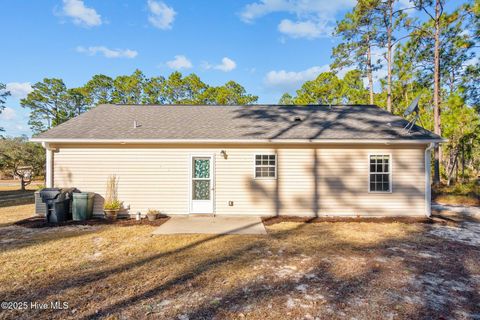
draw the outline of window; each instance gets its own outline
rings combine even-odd
[[[255,178],[276,178],[276,155],[274,154],[266,154],[262,155],[255,155]]]
[[[391,169],[390,155],[370,155],[369,158],[370,163],[369,178],[369,192],[391,192],[391,179],[390,167]]]

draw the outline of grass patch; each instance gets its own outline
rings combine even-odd
[[[0,227],[10,225],[20,220],[29,218],[34,216],[34,210],[35,206],[32,204],[25,205],[21,205],[13,207],[0,207]]]

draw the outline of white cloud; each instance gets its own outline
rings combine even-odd
[[[9,107],[6,107],[0,114],[0,119],[7,121],[10,121],[16,118],[16,115],[15,110]]]
[[[273,13],[284,13],[292,15],[296,17],[296,21],[289,19],[283,19],[278,26],[278,30],[282,33],[293,38],[306,38],[311,39],[330,35],[335,21],[335,15],[342,10],[351,8],[356,4],[356,0],[263,0],[248,4],[240,14],[240,18],[245,22],[250,23],[263,16]]]
[[[138,54],[138,52],[134,50],[126,49],[110,49],[104,46],[93,46],[85,48],[86,47],[80,46],[76,48],[76,51],[80,53],[85,53],[88,55],[93,56],[99,53],[103,54],[104,57],[109,58],[135,58]]]
[[[98,26],[102,24],[102,20],[100,15],[96,11],[96,10],[92,8],[86,7],[83,0],[63,0],[63,14],[73,19],[73,22],[78,25],[88,26],[86,27]]]
[[[324,65],[322,66],[314,66],[305,70],[296,72],[283,70],[275,71],[275,70],[268,72],[265,78],[265,82],[267,86],[272,87],[281,91],[292,91],[299,88],[305,81],[313,80],[321,73],[329,70],[329,65]]]
[[[164,30],[171,29],[176,15],[177,14],[173,8],[168,6],[163,2],[160,1],[148,0],[147,3],[150,14],[148,19],[151,24],[157,28]]]
[[[303,21],[295,22],[288,19],[283,19],[278,26],[278,30],[282,33],[293,38],[305,38],[309,39],[318,38],[325,35],[331,34],[334,29],[324,21],[315,22],[313,21]]]
[[[291,71],[279,70],[277,71],[273,70],[267,73],[264,79],[264,82],[267,86],[272,88],[279,92],[287,92],[291,93],[300,88],[303,83],[314,79],[321,73],[330,71],[329,65],[325,65],[321,66],[314,66],[305,70],[299,71]],[[387,69],[384,67],[374,72],[374,90],[376,91],[380,90],[380,80],[385,78],[387,74]],[[346,74],[351,70],[355,70],[355,66],[348,66],[336,72],[337,77],[343,79]],[[368,77],[362,78],[365,87],[368,87]]]
[[[240,14],[241,19],[246,22],[251,22],[256,19],[268,14],[278,12],[284,12],[296,15],[300,17],[303,16],[323,14],[328,15],[334,14],[341,10],[351,8],[356,4],[356,0],[338,0],[334,1],[330,0],[260,0],[259,2],[248,4]]]
[[[177,70],[184,69],[188,69],[193,67],[192,63],[191,62],[188,58],[183,55],[176,55],[173,60],[167,61],[166,63],[169,68]]]
[[[413,3],[412,5],[411,0],[399,0],[398,2],[398,6],[402,9],[408,8],[413,6]]]
[[[465,64],[466,66],[475,65],[479,63],[480,63],[480,57],[476,56],[474,56],[474,57],[466,61]]]
[[[17,82],[6,83],[6,90],[10,92],[12,96],[18,99],[22,99],[26,97],[29,93],[33,91],[31,84],[28,82],[21,83]]]
[[[213,65],[212,65],[208,63],[204,63],[203,67],[206,69],[214,69],[222,71],[227,72],[234,70],[236,67],[236,62],[233,60],[227,57],[223,57],[222,60],[221,64]]]

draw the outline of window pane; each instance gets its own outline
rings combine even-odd
[[[374,174],[370,174],[370,182],[375,182],[376,180],[376,175]]]
[[[389,184],[388,182],[384,182],[383,184],[383,188],[382,191],[386,191],[386,192],[390,191]]]
[[[193,192],[192,197],[193,195],[193,200],[209,200],[210,198],[210,181],[208,180],[194,180],[193,183]]]
[[[204,159],[196,158],[198,159],[194,159],[194,172],[193,177],[196,178],[209,178],[210,168],[210,160],[208,159]]]
[[[275,160],[270,160],[269,163],[269,165],[273,165],[274,167],[275,163]]]
[[[370,182],[370,191],[376,191],[375,188],[375,183],[374,182]]]

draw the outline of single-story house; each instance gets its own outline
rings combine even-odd
[[[107,180],[111,174],[119,178],[119,197],[129,214],[144,213],[149,209],[156,209],[168,215],[201,214],[235,215],[356,216],[411,216],[430,215],[430,152],[434,143],[441,143],[443,138],[418,126],[406,131],[407,121],[374,105],[296,106],[262,105],[239,106],[187,105],[102,105],[32,138],[32,141],[41,142],[47,151],[46,187],[75,187],[83,191],[96,192],[94,214],[101,215]]]

